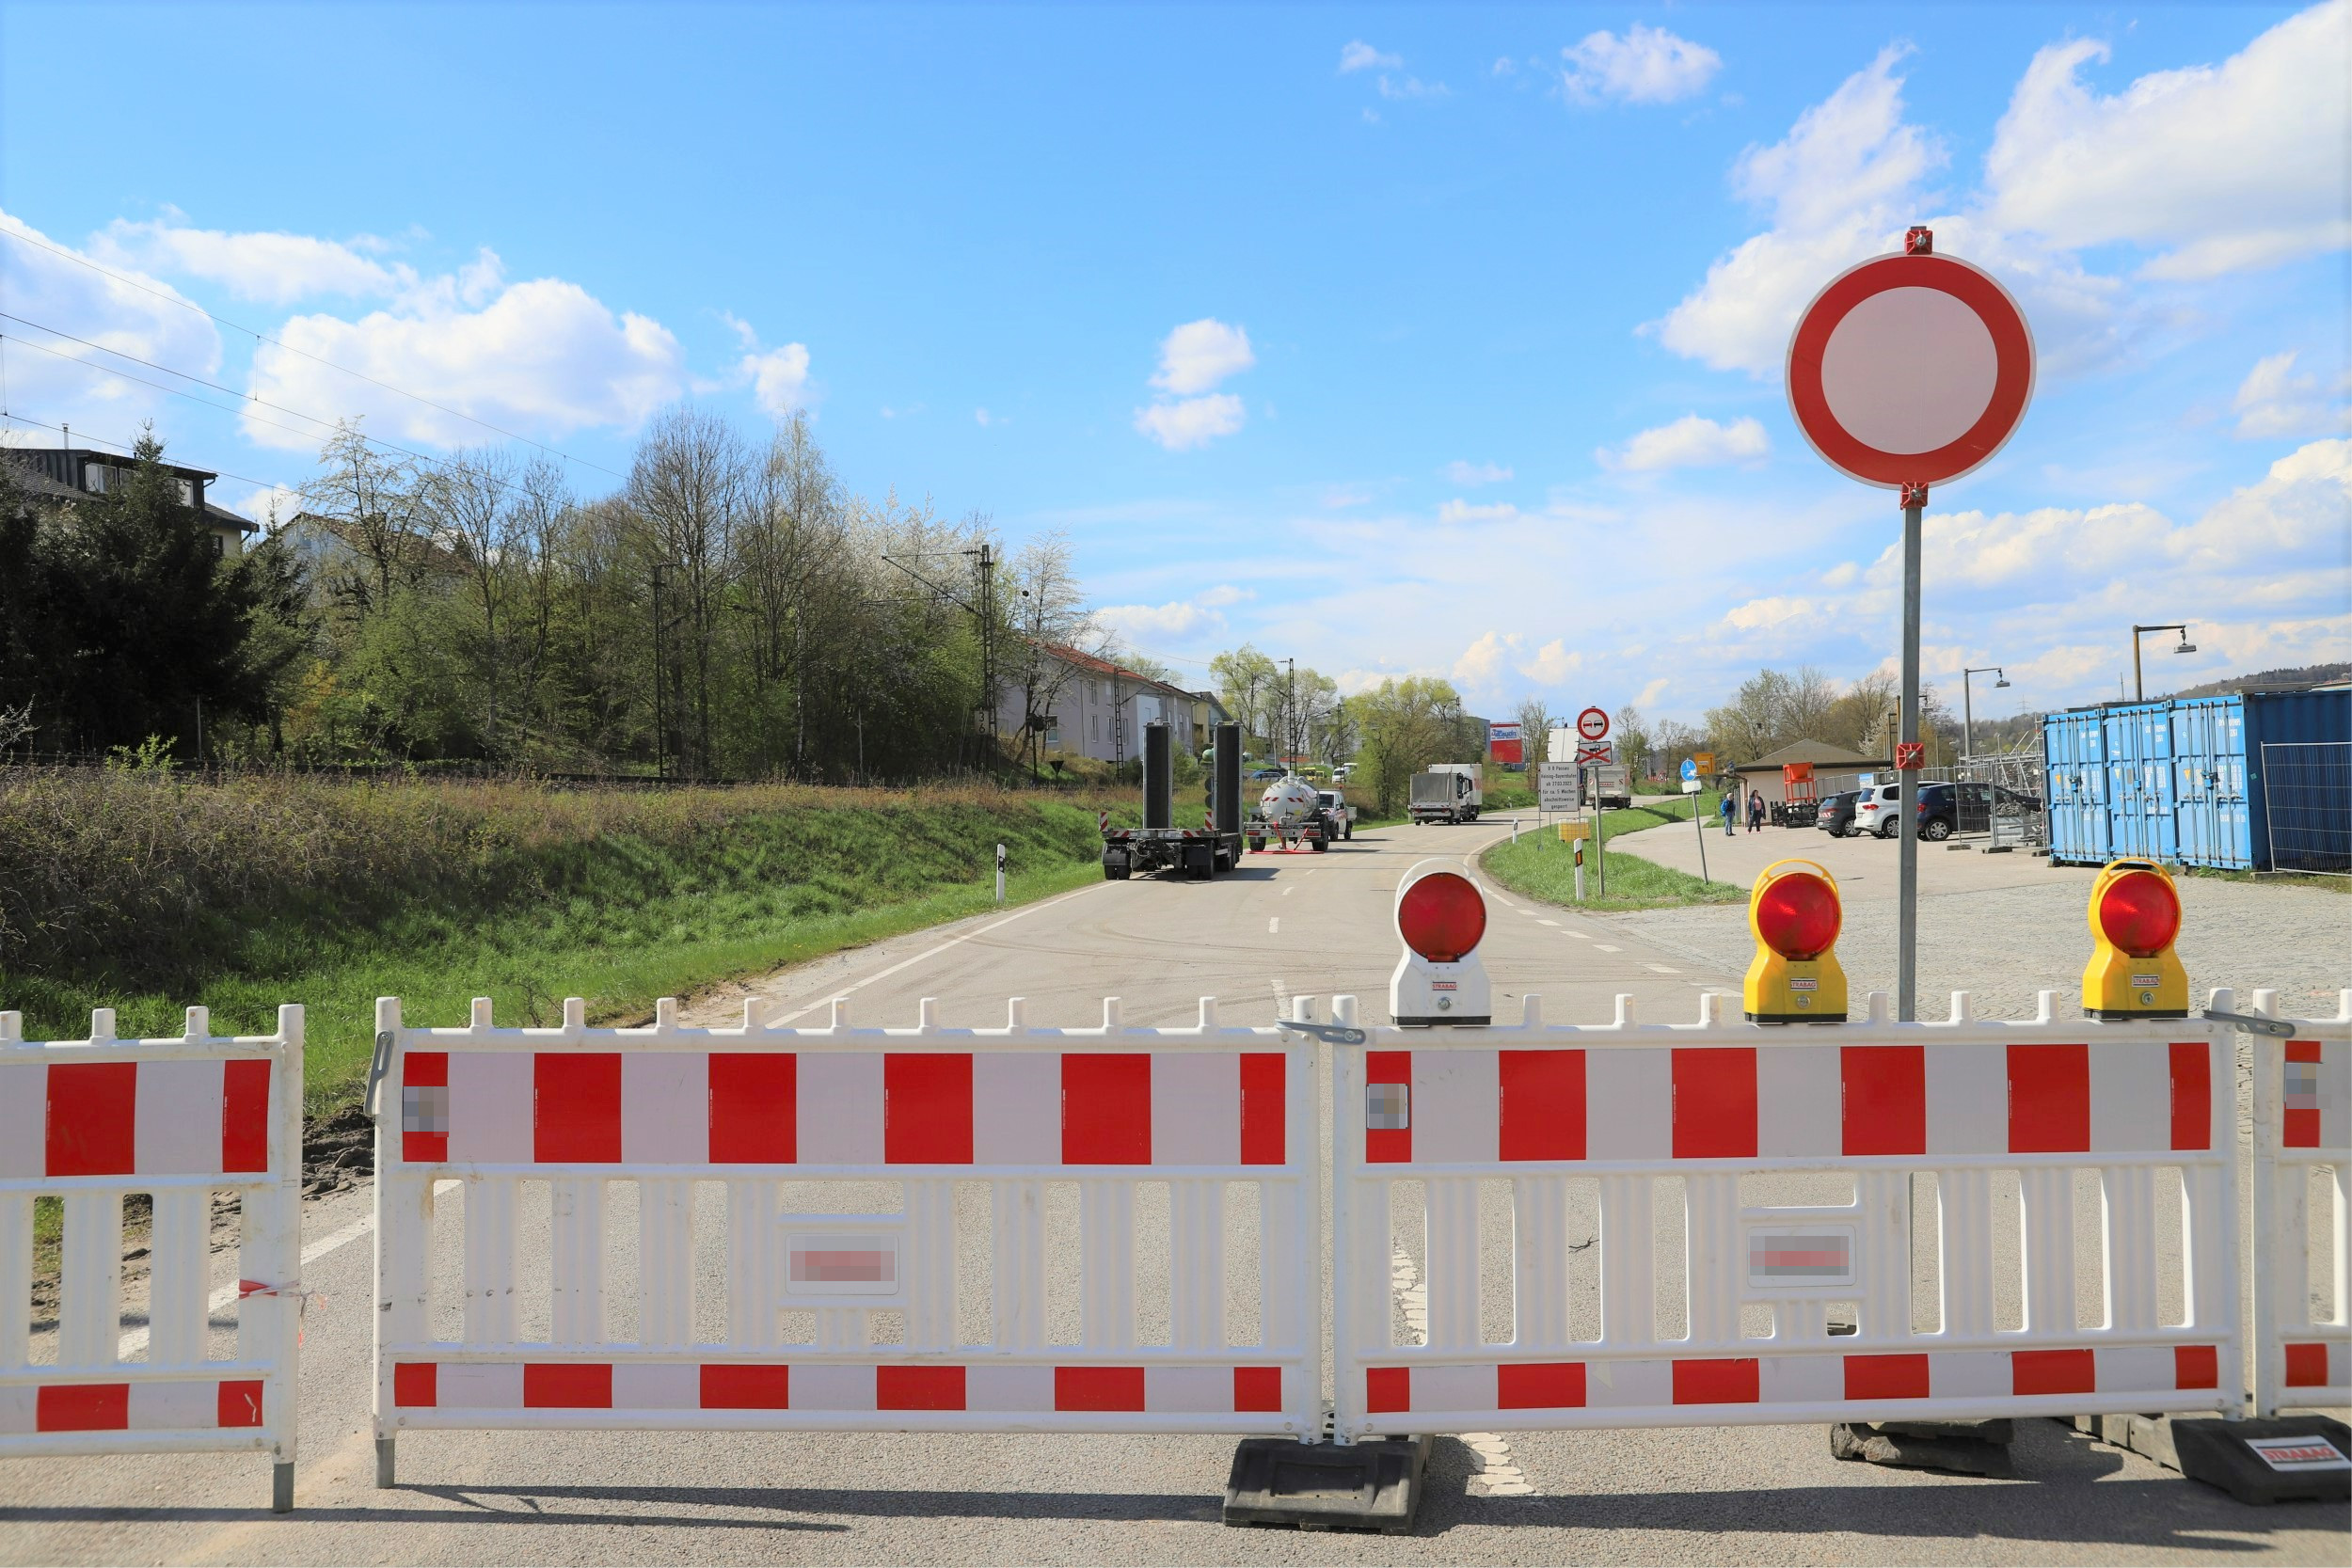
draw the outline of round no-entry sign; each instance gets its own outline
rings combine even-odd
[[[1597,742],[1606,737],[1610,728],[1610,721],[1605,711],[1596,707],[1588,707],[1580,714],[1577,721],[1577,728],[1580,735],[1584,740]]]
[[[2032,339],[2023,313],[2008,292],[1985,271],[1951,256],[1928,253],[1882,256],[1854,266],[1832,280],[1804,311],[1788,350],[1786,376],[1792,413],[1810,444],[1832,467],[1863,483],[1893,488],[1945,482],[1971,471],[1993,456],[2014,431],[2031,395],[2035,371]]]

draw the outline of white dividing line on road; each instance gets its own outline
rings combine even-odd
[[[1465,1433],[1460,1438],[1476,1458],[1477,1467],[1469,1480],[1468,1488],[1470,1496],[1535,1496],[1535,1490],[1511,1458],[1507,1441],[1499,1433]],[[1426,1286],[1409,1254],[1391,1244],[1392,1288],[1415,1344],[1428,1343],[1428,1306]]]
[[[1673,967],[1656,963],[1648,963],[1645,966],[1652,972],[1663,974],[1676,974],[1682,972]]]
[[[828,991],[821,997],[793,1012],[770,1019],[771,1027],[780,1027],[792,1022],[834,1000],[898,974],[914,965],[977,937],[993,932],[1034,913],[1084,895],[1105,884],[1099,884],[1021,909],[1003,919],[958,936],[868,976]]]
[[[1623,950],[1619,947],[1614,945],[1597,942],[1597,947],[1599,952],[1617,953]]]
[[[1569,928],[1564,933],[1578,940],[1593,940],[1589,934],[1581,931]]]
[[[1294,894],[1296,890],[1295,885],[1282,887],[1281,894],[1282,896],[1288,896]]]
[[[1279,931],[1279,921],[1278,917],[1269,918],[1268,928],[1268,933],[1273,934]]]
[[[1559,928],[1562,923],[1553,920],[1538,918],[1537,924],[1546,927]]]

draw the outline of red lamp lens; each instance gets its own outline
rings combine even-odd
[[[2168,879],[2150,872],[2131,872],[2112,880],[2099,898],[2098,921],[2108,941],[2130,957],[2143,958],[2157,956],[2174,941],[2182,922],[2177,895]]]
[[[1833,945],[1842,927],[1842,911],[1836,894],[1821,877],[1803,872],[1789,872],[1775,879],[1760,893],[1756,907],[1756,926],[1763,941],[1784,958],[1809,960]]]
[[[1482,895],[1471,882],[1455,873],[1440,872],[1422,877],[1404,894],[1396,916],[1401,936],[1410,949],[1431,962],[1453,963],[1476,947],[1486,928],[1486,913]]]

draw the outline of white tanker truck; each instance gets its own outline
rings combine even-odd
[[[1346,826],[1327,808],[1314,785],[1293,775],[1269,784],[1247,825],[1248,844],[1251,851],[1263,851],[1271,840],[1287,849],[1305,845],[1314,852],[1325,852],[1330,842],[1346,835]]]

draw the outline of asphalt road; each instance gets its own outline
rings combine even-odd
[[[1418,1534],[1408,1539],[1223,1528],[1217,1517],[1232,1440],[1156,1437],[426,1433],[403,1437],[398,1487],[374,1489],[369,1423],[370,1196],[363,1188],[317,1202],[306,1217],[306,1285],[320,1295],[307,1317],[297,1512],[270,1515],[263,1456],[160,1456],[0,1464],[0,1562],[226,1561],[1561,1562],[2201,1561],[2257,1553],[2286,1562],[2343,1562],[2348,1553],[2344,1511],[2312,1504],[2256,1510],[2044,1420],[2020,1424],[2014,1481],[1966,1479],[1836,1462],[1820,1426],[1537,1433],[1438,1442]],[[1369,1018],[1383,1021],[1394,882],[1421,854],[1471,850],[1508,827],[1389,830],[1321,855],[1254,856],[1241,874],[1209,883],[1152,879],[1096,884],[1061,898],[805,965],[747,989],[760,1008],[786,1019],[846,991],[861,1022],[913,1022],[919,997],[939,997],[944,1022],[995,1023],[1017,994],[1037,1024],[1096,1023],[1104,995],[1121,996],[1130,1023],[1188,1022],[1200,996],[1216,995],[1226,1022],[1268,1022],[1286,997],[1355,992]],[[1553,1022],[1605,1021],[1621,991],[1653,1021],[1694,1018],[1700,990],[1737,983],[1608,923],[1499,897],[1485,955],[1504,1017],[1533,990]],[[1396,1308],[1408,1324],[1422,1308],[1411,1267],[1398,1264]],[[740,1016],[741,989],[689,1009],[695,1022]],[[525,1284],[546,1270],[545,1233],[525,1223]]]

